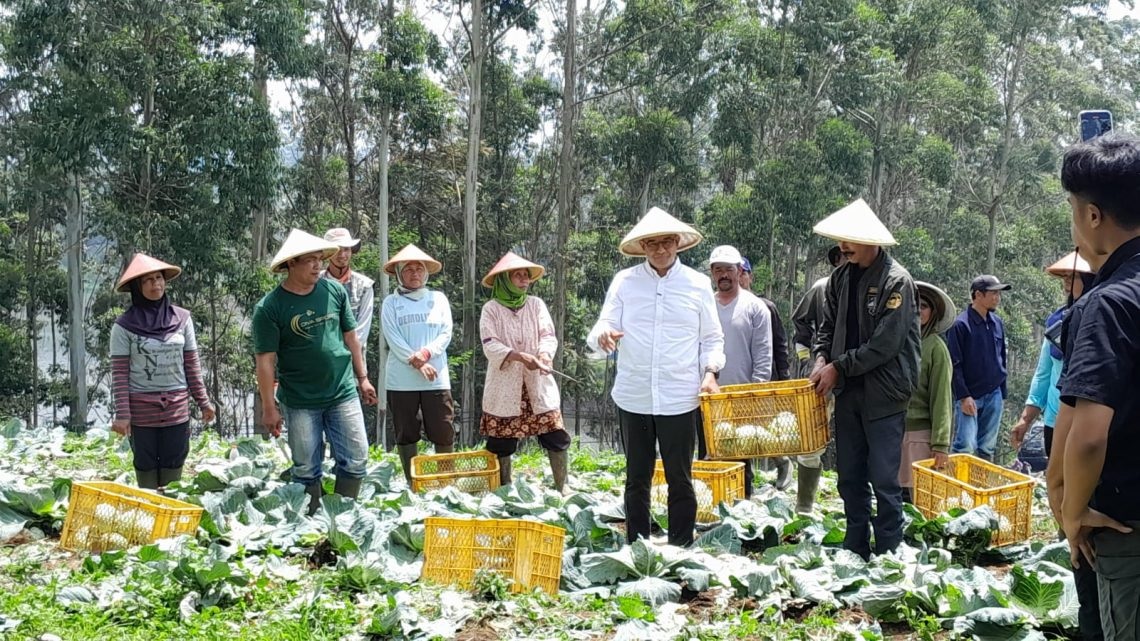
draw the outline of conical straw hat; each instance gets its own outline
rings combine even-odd
[[[940,299],[941,299],[944,311],[943,316],[935,321],[934,330],[934,334],[941,334],[945,332],[952,326],[957,315],[957,311],[952,299],[944,290],[932,284],[921,281],[914,281],[920,292],[925,291],[932,293]]]
[[[1076,252],[1071,252],[1065,256],[1046,268],[1046,272],[1053,276],[1064,277],[1074,272],[1092,274],[1093,272],[1089,264]]]
[[[178,277],[182,270],[178,267],[167,263],[142,253],[136,253],[120,277],[115,288],[117,292],[127,292],[131,281],[144,275],[161,271],[166,281],[170,281]]]
[[[322,260],[327,260],[339,251],[337,245],[309,233],[293,228],[272,260],[270,265],[271,271],[281,273],[288,271],[287,262],[294,258],[316,252],[322,252]]]
[[[627,256],[639,257],[646,255],[639,244],[641,240],[649,238],[674,234],[680,237],[678,251],[683,251],[693,247],[700,243],[703,238],[699,232],[690,226],[680,221],[660,208],[652,207],[623,239],[619,247],[621,253]]]
[[[813,231],[818,235],[838,241],[843,241],[867,245],[892,246],[897,244],[894,237],[863,199],[859,199],[832,214],[814,226]]]
[[[398,263],[411,262],[422,262],[426,267],[428,274],[436,274],[443,268],[441,263],[413,244],[409,244],[400,250],[396,255],[392,257],[384,264],[383,268],[385,272],[391,275],[396,275],[396,271]]]
[[[494,265],[481,281],[484,286],[489,288],[493,286],[496,274],[507,272],[511,272],[518,269],[528,269],[532,283],[543,276],[545,269],[541,266],[525,259],[513,252],[508,252]]]

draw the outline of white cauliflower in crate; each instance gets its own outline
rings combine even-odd
[[[798,421],[796,415],[791,412],[786,411],[780,413],[774,418],[769,427],[769,430],[773,437],[773,440],[779,448],[785,451],[799,449],[800,443],[800,435]]]
[[[455,481],[456,488],[467,493],[474,493],[483,492],[488,489],[488,484],[483,478],[477,477],[461,477]]]
[[[746,456],[757,450],[764,428],[749,424],[745,424],[737,427],[735,431],[735,450],[732,454],[740,456]]]

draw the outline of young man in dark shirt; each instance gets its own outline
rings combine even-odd
[[[1135,459],[1140,448],[1140,296],[1140,137],[1111,135],[1071,147],[1065,154],[1061,174],[1062,185],[1069,194],[1074,240],[1097,275],[1092,288],[1071,307],[1064,330],[1065,360],[1060,384],[1061,402],[1048,474],[1050,506],[1063,527],[1070,546],[1074,567],[1093,563],[1097,573],[1101,617],[1105,640],[1131,640],[1140,638],[1140,490],[1140,467]]]

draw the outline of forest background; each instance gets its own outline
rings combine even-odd
[[[548,266],[533,292],[549,302],[562,343],[556,366],[578,380],[561,380],[567,427],[587,441],[614,444],[616,425],[607,392],[613,365],[589,358],[584,342],[614,271],[633,263],[616,252],[617,241],[650,206],[660,206],[704,231],[706,243],[681,256],[698,269],[714,245],[733,244],[753,261],[756,291],[776,301],[791,332],[790,311],[813,281],[826,273],[827,242],[811,233],[812,224],[856,197],[864,197],[900,239],[892,252],[916,277],[944,287],[963,308],[973,276],[991,272],[1014,285],[1000,310],[1007,323],[1011,381],[1006,423],[1019,411],[1038,356],[1044,318],[1062,302],[1059,284],[1042,269],[1071,248],[1067,205],[1057,177],[1060,155],[1077,137],[1076,115],[1081,109],[1110,108],[1122,130],[1134,122],[1140,85],[1140,42],[1131,4],[1059,0],[407,0],[0,0],[0,415],[80,430],[110,421],[108,331],[128,300],[111,286],[129,256],[142,250],[186,269],[168,290],[175,302],[193,311],[210,394],[219,405],[217,428],[225,436],[248,435],[258,420],[248,320],[254,304],[277,281],[265,266],[291,226],[317,233],[339,225],[366,239],[353,267],[377,279],[377,302],[395,285],[378,272],[387,255],[412,241],[442,261],[445,270],[430,283],[451,299],[456,325],[450,356],[462,443],[474,444],[485,360],[478,346],[478,313],[488,294],[476,281],[508,249]],[[367,348],[374,382],[384,351],[377,319]]]

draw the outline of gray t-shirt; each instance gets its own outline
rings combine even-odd
[[[163,341],[134,334],[116,323],[112,325],[110,340],[110,356],[130,356],[130,372],[129,377],[130,391],[142,393],[187,389],[183,352],[197,350],[196,338],[192,320],[188,319],[182,329]]]
[[[742,289],[735,300],[726,305],[717,304],[717,312],[724,335],[726,363],[718,379],[719,385],[727,385],[771,381],[773,357],[771,338],[771,315],[766,305],[755,295]]]

